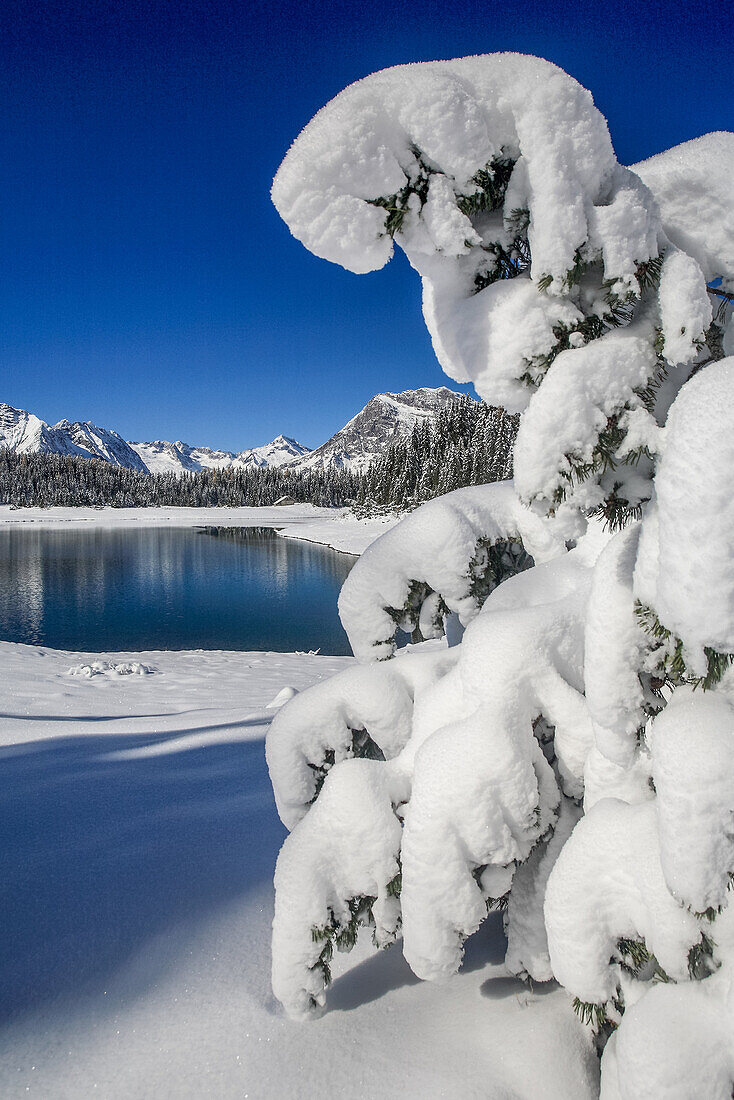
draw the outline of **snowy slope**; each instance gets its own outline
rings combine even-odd
[[[143,473],[148,472],[145,462],[139,457],[131,446],[115,430],[100,428],[90,422],[72,422],[61,420],[51,430],[62,447],[67,439],[77,450],[71,453],[78,453],[83,456],[103,459],[114,465],[138,470]]]
[[[58,450],[57,443],[53,430],[44,421],[32,414],[3,403],[0,407],[0,446],[22,453],[70,453]]]
[[[71,422],[65,419],[52,426],[31,413],[0,402],[0,446],[21,453],[59,454],[102,459],[112,464],[146,473],[172,473],[197,472],[209,468],[236,468],[278,466],[298,460],[310,450],[290,437],[280,435],[267,444],[237,453],[205,447],[193,447],[181,441],[126,442],[116,431],[99,427],[90,422]]]
[[[433,418],[439,409],[450,403],[457,395],[445,386],[435,389],[425,387],[396,393],[385,393],[374,396],[361,411],[325,443],[295,465],[301,470],[316,467],[344,467],[363,471],[375,460],[383,455],[390,442],[409,436],[417,422]]]

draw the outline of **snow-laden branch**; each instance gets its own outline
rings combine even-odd
[[[454,662],[453,656],[441,653],[433,655],[403,655],[399,661],[368,667],[349,668],[295,696],[275,716],[266,737],[266,757],[279,815],[287,828],[292,829],[305,814],[318,795],[326,775],[337,762],[354,757],[391,759],[404,747],[410,735],[414,696],[417,684],[438,680],[444,667]]]
[[[611,797],[598,802],[577,825],[550,873],[545,900],[545,915],[551,964],[556,978],[582,1002],[603,1005],[616,997],[624,955],[620,942],[641,942],[669,978],[685,980],[689,975],[690,952],[701,942],[702,929],[699,921],[669,893],[661,867],[655,804],[651,802],[629,805]]]
[[[354,653],[360,661],[374,661],[391,656],[395,650],[395,636],[400,625],[411,631],[420,621],[424,602],[432,596],[431,608],[437,613],[435,593],[447,610],[458,614],[464,626],[474,618],[493,586],[514,568],[512,561],[493,570],[490,549],[494,544],[514,542],[538,563],[565,552],[565,544],[552,528],[520,503],[510,481],[492,484],[460,489],[424,504],[370,545],[351,571],[339,596],[339,613]]]

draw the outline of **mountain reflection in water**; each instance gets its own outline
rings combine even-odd
[[[320,545],[280,537],[272,528],[205,527],[197,528],[152,528],[68,530],[0,529],[0,639],[56,648],[89,651],[134,651],[156,649],[213,649],[291,651],[320,649],[324,654],[350,654],[349,644],[337,616],[338,592],[355,559]]]

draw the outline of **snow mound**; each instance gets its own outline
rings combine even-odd
[[[367,760],[344,760],[326,778],[318,802],[287,838],[280,853],[275,872],[276,901],[273,928],[272,990],[292,1017],[309,1016],[324,1004],[324,990],[330,979],[329,964],[334,947],[349,950],[354,944],[359,923],[373,923],[376,942],[384,946],[394,941],[398,929],[400,906],[390,889],[399,872],[401,824],[394,811],[394,803],[402,798],[391,783],[392,773],[381,763]]]
[[[551,510],[572,491],[574,468],[596,463],[599,436],[614,415],[643,407],[639,393],[656,372],[657,358],[649,340],[629,328],[609,333],[584,347],[561,352],[550,367],[541,387],[521,420],[514,452],[515,486],[524,503],[534,503],[544,512]],[[600,503],[600,498],[585,498],[584,505],[590,506]]]
[[[587,91],[556,66],[534,57],[504,53],[398,67],[381,71],[350,86],[316,115],[291,147],[275,177],[271,198],[292,232],[311,252],[359,274],[383,267],[398,243],[423,279],[423,312],[441,365],[455,381],[474,381],[483,399],[519,412],[531,396],[518,382],[533,357],[547,354],[559,338],[554,329],[574,326],[582,314],[567,294],[570,272],[587,259],[600,260],[609,282],[634,289],[636,266],[658,255],[658,221],[653,199],[637,176],[617,164],[605,122]],[[501,287],[495,280],[505,264],[507,275],[528,274]],[[551,303],[536,292],[539,285],[558,300]]]
[[[91,678],[102,675],[112,678],[134,675],[139,676],[145,676],[153,674],[159,671],[154,667],[138,662],[124,662],[112,663],[102,660],[98,660],[93,662],[80,664],[72,667],[67,671],[69,676]]]
[[[734,837],[731,826],[734,807],[734,706],[720,693],[704,693],[681,687],[666,708],[653,722],[649,737],[652,751],[652,772],[655,785],[662,865],[667,886],[678,901],[698,912],[717,909],[727,903],[729,887],[734,870]]]
[[[281,689],[271,701],[267,704],[265,709],[279,709],[292,699],[298,693],[298,689],[292,686],[286,686]]]
[[[640,535],[640,524],[635,524],[616,535],[602,552],[594,570],[585,626],[584,680],[586,700],[594,725],[595,744],[609,761],[622,768],[631,765],[638,748],[638,732],[646,720],[646,697],[638,672],[650,643],[636,617],[632,582]]]
[[[407,655],[393,663],[367,667],[351,667],[295,696],[275,716],[266,736],[266,756],[279,814],[286,827],[291,828],[302,818],[318,795],[323,779],[335,764],[357,755],[389,760],[402,749],[410,736],[414,691],[411,674],[417,658]],[[437,660],[428,658],[432,670]]]
[[[694,1096],[710,1100],[730,1100],[734,1085],[734,1058],[732,1054],[727,1007],[720,996],[715,996],[708,982],[679,985],[657,985],[650,989],[639,1002],[627,1009],[618,1030],[612,1037],[604,1053],[601,1100],[691,1100]]]

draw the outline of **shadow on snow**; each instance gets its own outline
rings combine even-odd
[[[263,740],[208,745],[162,755],[133,757],[125,754],[167,740],[161,735],[91,735],[35,742],[4,748],[0,787],[1,882],[0,919],[4,943],[0,958],[0,1020],[14,1019],[43,1006],[103,991],[110,976],[149,940],[180,923],[207,915],[270,878],[284,831],[276,815],[264,759]]]

